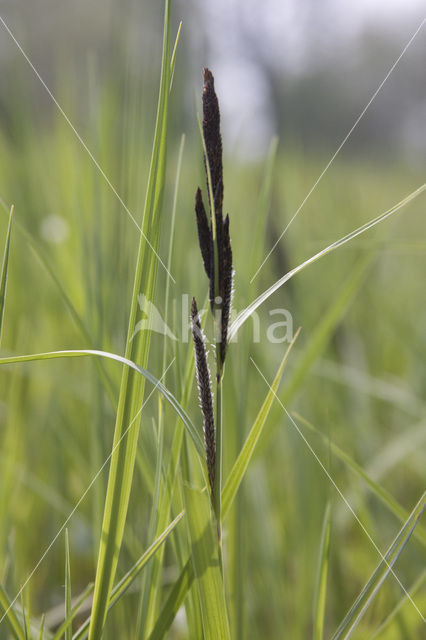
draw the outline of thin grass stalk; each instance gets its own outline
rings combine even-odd
[[[339,248],[387,219],[399,211],[413,200],[422,194],[426,189],[426,182],[388,210],[329,245],[285,274],[259,296],[242,311],[238,315],[232,324],[229,329],[229,341],[235,336],[241,327],[253,313],[257,309],[274,293],[295,275],[324,256]]]
[[[150,546],[127,573],[119,581],[112,590],[109,605],[110,610],[123,596],[142,570],[143,570],[149,560],[161,547],[172,531],[183,517],[184,512],[180,512],[176,517]],[[80,627],[74,635],[72,640],[81,640],[87,636],[87,631],[89,627],[90,619],[89,617]],[[59,629],[52,640],[59,640],[62,636],[61,630]],[[73,615],[75,616],[79,607],[76,605],[73,610]],[[63,625],[70,624],[67,620]]]
[[[139,420],[135,419],[143,398],[144,382],[134,371],[124,366],[122,377],[107,491],[95,583],[94,597],[89,634],[89,640],[97,640],[101,637],[107,614],[109,600],[114,581],[123,535],[132,481],[139,427]],[[138,309],[138,298],[143,280],[148,299],[152,299],[155,287],[157,259],[147,247],[147,235],[150,230],[150,236],[154,247],[158,245],[159,223],[156,219],[159,213],[164,182],[165,162],[165,148],[169,83],[169,46],[170,0],[165,1],[163,48],[160,90],[153,147],[144,212],[142,230],[135,274],[126,348],[126,358],[145,365],[148,357],[150,336],[143,336],[140,331],[132,340]],[[119,446],[123,433],[132,424],[124,442]]]
[[[9,628],[9,630],[13,637],[17,640],[25,640],[25,635],[24,630],[15,611],[15,608],[11,602],[2,585],[0,583],[0,611],[4,611],[4,618],[5,622]]]
[[[159,585],[164,548],[163,546],[149,563],[144,572],[136,636],[142,638],[151,630],[155,619],[158,598],[160,590]],[[149,539],[155,539],[164,527],[170,512],[169,504],[163,507],[164,490],[162,490],[161,481],[163,466],[164,420],[164,400],[160,393],[158,399],[158,440],[155,486],[149,531]],[[170,276],[173,249],[175,224],[179,186],[185,140],[186,135],[182,134],[178,155],[170,228],[170,235],[167,265],[164,320],[167,325],[169,314]],[[162,372],[167,369],[167,335],[164,334]],[[181,28],[180,24],[172,56],[171,69],[171,76],[174,68],[177,45]],[[164,384],[166,384],[166,376],[164,376]]]
[[[69,543],[69,539],[68,529],[65,530],[65,619],[71,618],[72,607],[71,584],[70,552]],[[65,631],[64,636],[64,640],[72,640],[72,629],[71,624]]]
[[[222,431],[223,425],[222,416],[222,376],[217,379],[216,390],[216,429],[215,472],[215,481],[213,495],[213,503],[217,521],[217,527],[219,542],[219,557],[222,564],[221,541],[221,509],[222,497],[221,493],[222,489]]]
[[[10,245],[12,222],[14,210],[13,204],[10,209],[8,225],[5,244],[0,280],[0,348],[2,343],[3,327],[4,313],[6,297],[7,282],[7,278],[9,261]]]

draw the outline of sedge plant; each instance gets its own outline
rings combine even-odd
[[[205,271],[209,280],[209,300],[214,322],[215,347],[216,416],[214,416],[211,382],[204,337],[201,327],[196,300],[193,297],[191,316],[199,399],[202,412],[206,454],[212,505],[216,517],[219,540],[221,535],[222,449],[222,384],[227,346],[228,328],[232,299],[233,275],[232,252],[229,231],[229,214],[223,219],[223,196],[224,192],[219,102],[214,87],[214,79],[210,70],[206,68],[203,71],[204,82],[203,91],[203,119],[202,123],[204,158],[209,210],[209,218],[206,212],[201,189],[196,190],[195,207],[199,243]]]

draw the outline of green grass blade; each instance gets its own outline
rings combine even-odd
[[[332,332],[363,279],[370,258],[359,262],[331,305],[315,332],[295,369],[292,373],[289,383],[285,386],[281,395],[287,402],[302,382],[307,372]],[[186,594],[182,595],[183,585],[189,583],[188,576],[193,576],[193,569],[190,565],[184,567],[180,575],[181,582],[175,592],[171,593],[161,612],[154,629],[157,633],[151,636],[153,640],[162,637],[160,632],[169,627],[173,620],[173,616],[179,609],[178,602],[172,598],[179,598],[180,604]],[[240,462],[238,458],[224,488],[223,495],[222,515],[224,519],[239,485],[236,475],[233,480],[233,473],[237,474],[236,465],[241,463],[241,467],[238,473],[246,473],[242,456]],[[262,423],[258,422],[257,427],[259,431],[258,437],[252,427],[250,434],[256,440],[255,445],[261,436],[265,439],[267,432],[267,422]],[[262,445],[258,443],[258,448]],[[255,448],[251,451],[256,452]]]
[[[416,580],[402,597],[393,609],[371,637],[370,640],[374,640],[379,637],[385,631],[401,610],[403,606],[407,603],[408,599],[407,594],[410,594],[412,598],[423,586],[426,580],[426,569],[424,569]]]
[[[180,38],[182,27],[182,20],[179,24],[179,25],[172,53],[170,65],[170,91],[171,91],[173,83],[175,66],[177,50]]]
[[[149,637],[149,640],[162,640],[165,636],[183,603],[186,596],[193,583],[195,577],[192,562],[188,560],[175,583],[158,617],[154,628]]]
[[[133,476],[139,427],[138,417],[144,394],[144,380],[138,378],[133,370],[126,367],[123,370],[108,483],[95,583],[94,598],[89,633],[90,640],[96,640],[101,636],[107,614],[111,591],[113,586],[124,530]],[[155,293],[161,217],[161,208],[165,177],[167,120],[168,116],[168,100],[170,81],[169,44],[170,18],[170,0],[165,1],[162,63],[159,95],[155,130],[144,210],[141,235],[134,280],[125,357],[146,367],[148,359],[150,339],[150,333],[138,332],[134,335],[139,313],[138,299],[142,286],[147,300],[152,300]],[[123,448],[118,446],[126,429],[129,429]]]
[[[188,560],[184,565],[179,577],[174,584],[159,615],[156,620],[154,627],[149,636],[150,639],[161,638],[166,634],[183,602],[194,580],[194,574],[191,560]],[[167,472],[166,479],[163,485],[163,490],[164,494],[161,499],[163,507],[161,515],[163,519],[170,509],[176,485],[176,475],[177,473],[184,433],[182,427],[182,423],[178,421],[175,427],[174,435]],[[182,393],[182,405],[186,406],[188,402],[195,377],[195,366],[193,350],[188,348],[186,356],[186,363]]]
[[[45,615],[43,614],[41,619],[39,632],[38,639],[39,640],[43,640],[44,636],[44,635]]]
[[[229,331],[229,341],[233,338],[241,327],[257,308],[261,306],[267,299],[289,280],[295,275],[324,256],[329,254],[355,238],[389,218],[421,194],[426,188],[426,184],[424,184],[390,209],[336,241],[296,267],[279,279],[269,288],[265,291],[245,309],[240,313],[232,324]]]
[[[230,507],[247,469],[271,407],[274,395],[278,388],[291,349],[298,336],[299,330],[295,335],[285,354],[272,384],[272,391],[269,391],[248,436],[243,448],[229,475],[223,491],[222,502],[222,516],[225,517]],[[157,619],[155,626],[149,638],[151,640],[158,640],[164,637],[173,621],[194,579],[194,571],[192,562],[188,561],[184,567]]]
[[[230,634],[223,580],[220,563],[217,531],[214,529],[209,496],[207,491],[192,487],[184,482],[184,493],[189,534],[191,539],[191,552],[202,616],[204,636],[204,640],[230,639]]]
[[[114,582],[123,535],[132,484],[140,422],[138,417],[144,394],[144,379],[137,376],[134,370],[124,366],[122,376],[105,504],[95,583],[94,597],[89,632],[89,640],[97,640],[101,637],[107,614],[110,597]],[[162,63],[159,96],[153,146],[145,202],[141,235],[134,280],[125,357],[146,367],[149,352],[150,332],[134,333],[139,313],[138,299],[142,286],[148,300],[152,300],[155,293],[161,216],[161,206],[165,177],[167,120],[168,116],[168,101],[170,80],[169,45],[170,19],[170,0],[165,1]],[[119,446],[126,430],[128,430],[123,446]]]
[[[370,477],[359,464],[355,462],[351,456],[350,456],[339,447],[326,435],[295,411],[291,413],[297,420],[311,431],[320,437],[326,446],[330,448],[331,452],[338,458],[356,475],[368,486],[376,497],[391,512],[402,522],[405,522],[409,516],[408,512],[395,500],[391,494],[387,491],[377,482]],[[426,536],[422,527],[419,525],[414,532],[414,536],[424,545],[426,545]]]
[[[280,398],[284,405],[288,404],[298,390],[301,386],[312,366],[317,359],[345,312],[353,297],[359,288],[365,276],[366,269],[370,263],[371,258],[368,256],[365,258],[361,258],[355,266],[334,299],[330,304],[323,317],[313,333],[310,337],[308,343],[304,349],[299,360],[295,365],[288,380],[284,385]],[[259,453],[263,450],[263,444],[267,441],[268,433],[268,425],[263,431],[262,441],[257,449]]]
[[[68,528],[65,531],[65,619],[70,619],[72,614],[71,595],[71,579],[70,558],[69,543],[69,539]],[[70,624],[65,630],[64,636],[64,640],[72,640],[72,628]]]
[[[25,592],[21,591],[21,596],[22,616],[25,640],[29,640],[28,629],[28,622],[27,617],[24,600],[24,593]]]
[[[21,625],[15,612],[13,608],[13,603],[11,603],[2,585],[0,585],[0,607],[5,615],[5,621],[8,626],[11,633],[13,637],[17,640],[25,640],[25,632]]]
[[[72,622],[79,613],[80,609],[92,593],[94,588],[94,584],[90,583],[76,599],[74,603],[70,615],[62,623],[58,628],[53,636],[52,640],[62,640],[67,629],[71,627]],[[86,631],[88,628],[89,622],[88,618],[87,623]]]
[[[386,553],[383,560],[378,566],[334,634],[332,640],[339,640],[342,638],[349,638],[358,625],[378,591],[389,574],[393,572],[393,567],[409,540],[423,512],[426,505],[426,491],[420,499]]]
[[[95,346],[95,342],[92,337],[83,320],[61,282],[54,268],[40,246],[25,228],[16,220],[14,224],[15,229],[24,237],[35,256],[51,278],[58,291],[61,298],[83,339],[87,340],[89,345]],[[99,365],[99,372],[103,381],[111,403],[114,407],[116,404],[116,393],[114,386],[107,373],[100,362]],[[4,203],[0,201],[0,204],[5,207]]]
[[[153,384],[173,408],[179,416],[188,430],[190,436],[193,441],[201,460],[204,460],[204,447],[202,437],[181,405],[172,393],[154,376],[146,369],[136,364],[132,361],[125,357],[105,351],[93,350],[65,350],[61,351],[54,351],[28,355],[12,356],[0,358],[0,365],[55,359],[58,358],[77,357],[96,356],[107,358],[123,364],[142,376]]]
[[[224,488],[222,500],[223,504],[223,518],[229,509],[246,472],[269,413],[271,407],[277,392],[289,354],[299,334],[299,328],[287,349],[282,360],[271,386],[241,451],[229,475]]]
[[[129,570],[112,591],[110,606],[111,608],[118,601],[150,559],[162,545],[183,517],[184,513],[183,510],[169,525],[164,531],[141,557],[133,567]]]
[[[313,623],[313,640],[323,640],[326,600],[329,554],[331,519],[331,506],[328,502],[325,512],[323,522],[320,546],[317,581],[314,600]]]
[[[161,591],[159,582],[161,577],[161,568],[164,550],[161,550],[152,560],[144,572],[138,616],[136,637],[145,637],[152,628],[155,620],[158,598]],[[164,448],[164,423],[165,413],[161,396],[158,405],[158,416],[157,453],[154,494],[151,512],[148,539],[154,539],[161,531],[169,519],[170,504],[163,504],[162,475],[164,462],[163,458]],[[173,250],[175,225],[180,179],[185,141],[184,133],[181,138],[178,156],[170,228],[170,234],[167,264],[164,309],[164,320],[167,325],[169,318],[170,274]],[[164,334],[162,370],[165,371],[167,364],[168,338]],[[173,74],[177,45],[181,28],[180,24],[172,57],[171,68],[171,74]]]
[[[11,233],[14,208],[12,205],[9,215],[9,219],[4,250],[1,274],[0,287],[0,347],[2,340],[3,326],[5,303],[6,299],[7,279],[8,270],[10,247]]]
[[[158,550],[168,537],[183,517],[184,512],[181,512],[170,524],[123,577],[117,584],[112,591],[108,609],[111,609],[117,603],[152,557]],[[90,618],[88,618],[73,636],[72,640],[81,640],[86,636],[90,622]],[[54,640],[57,640],[55,635]]]

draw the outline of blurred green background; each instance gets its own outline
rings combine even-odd
[[[425,31],[419,34],[254,281],[252,277],[310,191],[329,160],[421,22],[421,3],[395,4],[393,18],[381,3],[364,14],[345,3],[260,3],[219,2],[213,6],[182,0],[173,5],[174,30],[184,20],[171,98],[171,119],[161,258],[167,259],[178,150],[185,133],[171,272],[175,279],[167,322],[179,338],[190,309],[182,308],[182,295],[206,297],[193,211],[195,188],[204,183],[201,145],[196,116],[201,108],[202,66],[211,66],[222,106],[225,206],[230,215],[235,271],[235,309],[241,310],[284,273],[335,240],[394,205],[424,182],[426,85],[424,81]],[[346,452],[408,512],[423,491],[426,435],[426,300],[424,282],[426,263],[425,198],[421,197],[384,224],[313,265],[285,285],[260,310],[260,342],[253,342],[250,320],[229,350],[225,387],[225,477],[268,389],[250,360],[250,355],[271,383],[286,346],[267,341],[272,309],[287,308],[301,333],[290,359],[285,402]],[[137,228],[2,24],[0,24],[0,239],[5,237],[10,204],[15,207],[2,352],[15,354],[91,347],[123,354],[138,240]],[[229,562],[229,600],[237,600],[234,638],[311,638],[311,614],[323,514],[328,498],[333,506],[326,628],[329,637],[380,560],[376,552],[277,403],[224,535],[225,555]],[[0,14],[135,219],[140,223],[153,133],[161,53],[162,3],[125,1],[64,4],[45,0],[34,3],[2,2]],[[0,575],[11,596],[16,593],[111,450],[115,414],[94,362],[79,359],[8,366],[0,370]],[[401,524],[354,473],[333,454],[318,435],[303,431],[382,552],[395,536]],[[152,497],[155,445],[152,423],[157,411],[155,395],[146,407],[120,574],[149,544],[147,528]],[[69,524],[74,593],[93,580],[107,472],[101,475]],[[63,601],[63,539],[59,538],[26,587],[24,598],[35,617],[48,610],[52,626]],[[355,638],[370,638],[403,595],[396,581],[388,579]],[[422,619],[408,602],[379,638],[421,638]],[[104,637],[133,638],[135,596],[129,595],[114,611]],[[413,538],[397,566],[398,577],[407,589],[417,580],[425,549]],[[358,287],[333,323],[321,333],[327,315],[361,261],[366,263]],[[168,342],[167,362],[177,357],[166,382],[178,397],[188,341]],[[161,378],[163,339],[154,335],[149,370]],[[163,591],[176,577],[175,561],[169,548]],[[164,270],[160,269],[156,307],[164,314]],[[105,366],[117,390],[121,371],[115,363]],[[72,303],[91,337],[84,336],[68,308]],[[171,638],[186,638],[182,616],[170,633]],[[200,421],[195,390],[188,410],[194,421]],[[425,585],[413,596],[420,610],[426,603]],[[171,440],[174,417],[170,415],[165,437]],[[0,625],[0,638],[9,638],[7,629]]]

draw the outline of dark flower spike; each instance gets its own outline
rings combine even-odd
[[[232,254],[229,232],[229,215],[227,215],[223,225],[223,247],[222,270],[222,281],[223,291],[222,298],[223,302],[222,306],[221,323],[221,343],[220,347],[221,351],[221,362],[223,363],[226,355],[227,337],[233,290],[233,277]]]
[[[195,208],[197,221],[199,243],[206,272],[209,279],[211,278],[212,268],[212,244],[211,231],[204,205],[200,188],[198,188],[196,194]]]
[[[214,196],[214,203],[217,225],[217,229],[221,229],[222,223],[223,186],[222,151],[222,144],[220,130],[220,113],[218,100],[214,88],[214,79],[212,74],[209,69],[205,68],[203,70],[204,83],[203,90],[203,132],[207,155],[207,159],[211,177],[212,189]]]
[[[204,335],[201,326],[195,298],[193,297],[191,311],[191,323],[195,357],[196,373],[200,406],[202,411],[203,419],[203,426],[207,467],[211,492],[213,496],[215,472],[215,453],[216,449],[215,438],[215,431],[210,372],[208,366]]]
[[[205,269],[210,282],[209,295],[212,312],[217,316],[218,311],[220,324],[217,335],[220,343],[218,366],[218,379],[221,378],[226,351],[227,335],[232,296],[233,269],[232,264],[232,253],[229,234],[229,216],[223,221],[223,192],[222,142],[220,131],[220,113],[218,100],[214,88],[214,79],[210,70],[205,68],[203,72],[204,81],[203,90],[203,133],[205,148],[204,160],[208,195],[208,201],[210,208],[210,220],[208,220],[202,198],[201,190],[197,189],[195,207],[197,222],[199,242]],[[213,210],[214,218],[216,248],[213,243]],[[217,267],[215,270],[215,259],[217,259]],[[211,193],[213,197],[213,208],[211,200]]]

